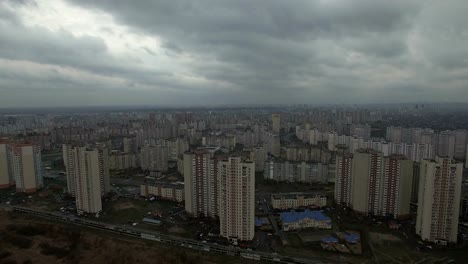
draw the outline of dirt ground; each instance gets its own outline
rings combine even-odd
[[[122,210],[135,208],[135,205],[132,203],[128,201],[123,201],[125,202],[120,202],[115,204],[114,207],[114,209],[118,211]]]
[[[53,263],[111,263],[115,264],[146,263],[171,264],[176,263],[245,263],[245,261],[238,258],[204,254],[194,251],[171,247],[156,243],[151,243],[140,240],[117,237],[98,231],[78,228],[57,223],[51,223],[41,219],[35,219],[22,215],[0,212],[0,263],[10,264]]]
[[[382,245],[389,242],[401,242],[401,240],[400,238],[396,236],[391,234],[381,233],[370,232],[369,235],[372,242],[377,245]]]
[[[180,234],[184,234],[186,232],[185,229],[181,228],[182,227],[173,226],[171,227],[167,230],[171,233]]]

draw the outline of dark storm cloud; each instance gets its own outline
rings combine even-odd
[[[133,1],[119,0],[67,0],[68,4],[81,7],[87,10],[107,13],[118,23],[137,35],[157,37],[161,42],[160,48],[142,44],[139,48],[126,47],[144,55],[137,57],[116,56],[108,47],[109,43],[99,36],[77,36],[65,28],[53,32],[44,27],[24,25],[13,11],[0,7],[0,60],[21,61],[79,70],[84,76],[77,77],[67,71],[55,70],[35,83],[37,77],[30,71],[22,77],[12,72],[0,74],[0,89],[31,86],[48,93],[51,88],[69,90],[75,94],[86,91],[97,94],[106,104],[121,103],[120,96],[127,94],[127,98],[138,103],[156,103],[197,104],[206,102],[229,103],[325,103],[390,102],[420,100],[435,101],[443,94],[447,100],[468,100],[467,94],[458,94],[466,85],[468,70],[468,43],[467,24],[468,2],[460,0],[436,1],[412,0],[338,0],[258,1],[246,0],[236,1],[202,0],[198,1],[180,0],[162,1],[146,0]],[[11,5],[28,5],[33,9],[35,1],[20,1]],[[100,29],[111,34],[115,32],[112,26],[103,24]],[[91,91],[81,87],[91,85],[94,81],[98,83]]]
[[[146,32],[159,35],[173,43],[177,43],[181,50],[197,54],[201,57],[213,57],[225,66],[206,70],[202,63],[194,69],[200,74],[218,80],[227,81],[243,89],[246,93],[267,92],[278,92],[283,93],[311,91],[315,90],[305,82],[296,83],[296,79],[306,72],[311,77],[321,78],[328,76],[322,68],[323,64],[332,67],[350,67],[345,60],[346,52],[354,50],[371,56],[384,57],[394,57],[404,55],[406,48],[405,40],[402,36],[411,24],[411,18],[419,9],[418,3],[411,1],[319,1],[153,1],[139,1],[135,3],[124,1],[73,1],[90,8],[98,8],[109,11],[120,21]],[[317,42],[323,39],[351,44],[337,51],[317,48]],[[322,52],[330,53],[324,56]]]

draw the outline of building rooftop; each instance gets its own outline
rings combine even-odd
[[[331,236],[330,237],[326,237],[321,239],[321,241],[328,244],[333,243],[338,243],[339,241],[339,239],[335,237]]]
[[[151,183],[145,183],[141,185],[146,186],[152,186],[157,187],[168,188],[183,189],[185,184],[177,182],[173,183],[163,182],[155,182]]]
[[[324,198],[326,197],[322,194],[316,193],[310,193],[296,192],[293,192],[289,193],[281,193],[273,194],[271,195],[272,199],[278,200],[283,198],[286,199],[295,199],[300,196],[304,196],[304,198],[310,198],[317,197]]]
[[[159,225],[161,224],[161,221],[156,219],[147,218],[143,218],[143,220],[142,221],[146,223],[149,223]]]
[[[327,221],[327,222],[331,221],[331,219],[325,215],[324,215],[322,211],[314,211],[306,210],[303,212],[294,212],[296,211],[286,212],[280,213],[280,217],[282,222],[285,223],[291,223],[296,222],[302,220],[306,218],[312,219],[316,221]]]
[[[357,243],[360,239],[360,235],[356,233],[345,233],[344,236],[345,241],[349,243],[353,243],[351,244]]]
[[[265,224],[268,224],[268,220],[265,218],[255,218],[255,226],[261,226]]]

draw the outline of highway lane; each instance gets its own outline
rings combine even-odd
[[[219,245],[212,244],[165,234],[124,226],[118,226],[77,217],[39,210],[18,206],[3,206],[4,210],[8,210],[33,215],[44,218],[56,220],[68,223],[102,230],[126,236],[155,241],[158,242],[202,251],[219,253],[232,256],[239,256],[247,259],[271,261],[279,263],[317,264],[322,264],[329,263],[316,258],[302,258],[282,255],[275,253],[268,253],[257,251],[251,251],[231,246]]]

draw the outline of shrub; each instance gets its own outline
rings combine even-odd
[[[22,249],[30,249],[33,243],[32,239],[23,236],[17,235],[7,232],[3,232],[2,234],[4,237],[4,241],[9,243],[12,245]]]
[[[69,252],[70,251],[66,248],[57,247],[49,244],[45,242],[44,242],[39,245],[41,249],[41,253],[45,255],[52,255],[57,257],[58,258],[63,258],[67,256]]]
[[[46,229],[40,226],[36,225],[26,224],[28,225],[17,225],[13,224],[8,226],[8,229],[22,235],[27,236],[45,235],[47,231],[46,230]]]
[[[17,263],[15,260],[11,259],[5,259],[1,261],[0,260],[0,264],[17,264]]]
[[[7,251],[0,251],[0,259],[2,259],[10,257],[12,255],[11,252]]]

